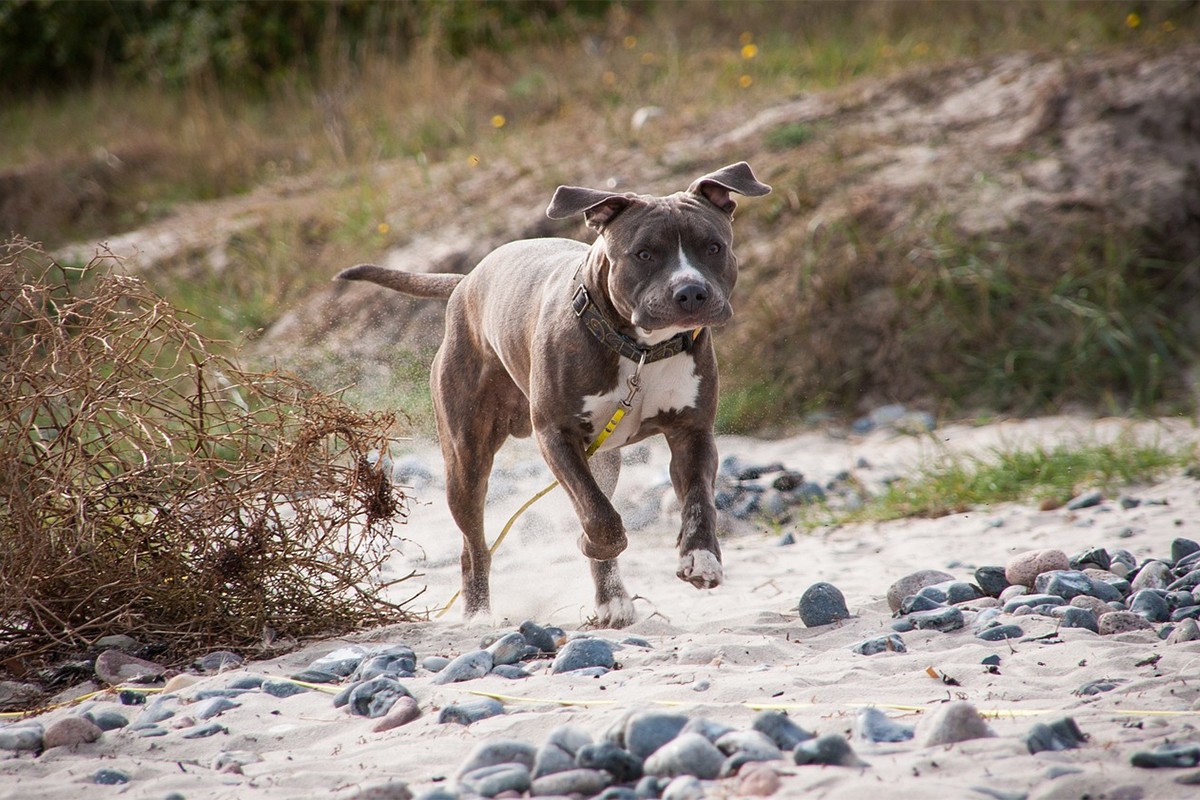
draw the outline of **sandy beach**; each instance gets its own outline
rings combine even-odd
[[[676,518],[666,486],[667,450],[658,441],[628,449],[616,503],[628,520],[639,520],[620,563],[639,621],[622,631],[587,629],[592,591],[585,561],[575,548],[575,523],[561,492],[548,496],[523,517],[494,559],[491,618],[463,620],[460,607],[428,622],[398,625],[305,645],[288,655],[205,676],[178,691],[162,735],[142,736],[133,730],[143,706],[122,705],[113,691],[38,717],[44,727],[81,712],[117,711],[134,724],[105,732],[95,741],[30,752],[0,751],[0,798],[212,798],[401,797],[399,788],[365,790],[402,781],[413,795],[456,790],[456,772],[475,746],[503,737],[539,746],[559,726],[574,725],[597,741],[629,712],[665,711],[745,730],[761,709],[781,710],[810,733],[845,735],[862,766],[797,765],[790,756],[767,763],[779,782],[767,784],[776,795],[833,798],[908,796],[935,798],[1171,798],[1197,796],[1200,772],[1193,768],[1146,769],[1132,766],[1131,755],[1167,744],[1200,744],[1200,642],[1160,639],[1162,626],[1102,636],[1046,616],[1001,614],[1000,622],[1020,624],[1023,636],[994,642],[977,638],[972,624],[988,603],[966,602],[963,629],[901,632],[906,651],[859,655],[853,645],[894,631],[886,591],[896,581],[921,569],[938,569],[969,582],[977,566],[1001,565],[1025,550],[1056,549],[1070,555],[1092,547],[1128,550],[1138,560],[1168,557],[1174,538],[1200,539],[1200,482],[1181,474],[1122,492],[1141,503],[1119,503],[1120,494],[1087,509],[1041,511],[1032,503],[1007,504],[944,517],[795,531],[795,544],[779,544],[789,525],[729,521],[723,540],[726,583],[702,592],[674,578]],[[523,663],[529,677],[514,680],[494,675],[441,685],[426,668],[400,680],[416,701],[420,718],[386,731],[332,703],[339,686],[281,698],[250,690],[209,721],[195,719],[199,694],[248,675],[286,678],[339,647],[405,644],[421,660],[476,651],[484,638],[513,631],[525,620],[612,641],[617,668],[602,674],[552,674],[550,657]],[[719,451],[747,463],[780,462],[819,484],[848,469],[869,488],[928,464],[947,452],[978,454],[1030,443],[1087,442],[1134,435],[1173,444],[1197,439],[1191,423],[1051,417],[978,426],[948,425],[920,437],[882,429],[861,437],[814,431],[776,441],[722,436]],[[393,573],[421,572],[395,589],[406,596],[428,586],[411,607],[437,609],[457,590],[459,540],[444,503],[435,448],[414,441],[396,463],[427,468],[433,477],[414,477],[408,525],[398,527]],[[550,477],[531,443],[517,441],[501,452],[491,488],[489,534]],[[946,744],[927,744],[930,717],[959,700],[972,704],[994,735]],[[807,627],[797,615],[797,599],[817,581],[840,589],[852,617],[829,625]],[[1071,717],[1087,739],[1077,748],[1031,754],[1025,740],[1034,725]],[[913,740],[875,743],[854,736],[855,719],[869,705],[917,731]],[[505,712],[468,725],[438,722],[441,709],[484,697],[500,698]],[[735,776],[701,782],[706,797],[740,797],[758,790]],[[117,770],[128,780],[112,786],[94,783],[100,769]],[[219,726],[211,736],[185,737],[211,722]],[[1108,690],[1084,690],[1104,678]]]

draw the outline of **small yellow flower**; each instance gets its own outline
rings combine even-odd
[[[390,230],[389,224],[385,222],[382,222],[377,225],[377,233],[381,235],[386,235]]]
[[[659,60],[657,54],[646,52],[641,55],[640,60],[643,65],[651,65],[655,63]]]
[[[1140,15],[1135,12],[1130,12],[1127,16],[1125,20],[1127,27],[1132,28],[1140,27],[1141,21]]]
[[[741,57],[745,60],[750,60],[754,58],[758,55],[758,47],[751,43],[742,46],[741,51]]]
[[[626,35],[623,40],[623,44],[626,49],[632,49],[636,48],[638,41],[636,36],[630,35]]]
[[[612,87],[616,85],[617,81],[617,75],[612,71],[606,71],[602,74],[601,78],[603,85],[607,87]]]
[[[742,74],[738,80],[738,84],[740,88],[745,89],[750,87],[753,83],[753,79],[750,75],[746,74]]]
[[[739,39],[739,43],[744,46],[750,44],[753,40],[753,35],[748,31],[740,34]]]
[[[504,115],[500,114],[494,114],[491,119],[491,124],[493,128],[498,129],[503,128],[506,123],[506,119]]]
[[[471,154],[468,158],[468,165],[471,167],[477,167],[480,162],[479,156],[475,154]]]

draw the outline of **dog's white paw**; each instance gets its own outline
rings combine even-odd
[[[723,579],[723,568],[719,558],[713,553],[707,550],[697,550],[685,554],[680,557],[677,575],[680,579],[690,582],[698,588],[713,588],[719,585]]]
[[[631,598],[622,594],[596,606],[597,627],[617,629],[626,627],[635,621],[635,615],[634,606]]]

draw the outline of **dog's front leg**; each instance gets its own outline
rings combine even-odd
[[[627,547],[627,539],[621,518],[601,489],[589,468],[582,443],[577,434],[573,435],[556,427],[538,427],[536,434],[543,458],[571,500],[583,530],[579,543],[580,549],[587,557],[597,561],[608,561],[616,558]]]
[[[718,458],[714,437],[709,430],[684,429],[677,431],[668,431],[666,435],[671,453],[670,472],[673,486],[682,508],[682,521],[678,542],[680,558],[676,576],[700,588],[713,588],[723,581],[720,547],[716,535],[716,513],[714,501],[715,481]]]

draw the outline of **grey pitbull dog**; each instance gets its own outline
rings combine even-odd
[[[700,177],[685,191],[662,197],[559,186],[546,212],[554,220],[581,214],[598,236],[591,245],[567,239],[547,238],[510,242],[491,252],[468,274],[414,274],[363,264],[340,272],[340,279],[369,281],[417,297],[448,298],[445,335],[432,367],[431,381],[450,510],[463,535],[462,590],[467,616],[489,609],[490,552],[484,537],[484,502],[495,453],[509,436],[535,436],[545,461],[569,497],[583,528],[579,548],[591,561],[598,624],[618,628],[634,621],[634,607],[619,575],[617,559],[628,543],[622,520],[610,501],[620,467],[619,447],[662,433],[671,452],[670,478],[682,508],[677,576],[699,588],[715,588],[724,578],[715,526],[714,486],[718,460],[713,432],[718,390],[717,367],[709,328],[729,321],[738,264],[732,250],[733,193],[758,197],[770,191],[743,161]],[[587,451],[622,401],[631,397],[624,417],[589,462]]]

